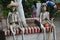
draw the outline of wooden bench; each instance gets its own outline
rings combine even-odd
[[[36,17],[35,19],[31,18],[33,19],[29,18],[27,18],[26,21],[27,21],[28,27],[23,27],[24,29],[24,34],[33,34],[38,33],[42,33],[43,31],[39,25],[40,24],[38,20],[37,22]],[[6,36],[11,36],[12,34],[11,30],[4,30]],[[16,31],[16,35],[18,35],[22,34],[22,32],[19,27],[18,29],[17,27]],[[48,28],[46,28],[46,30],[47,34],[50,30],[51,29],[51,33],[52,32],[52,28]]]

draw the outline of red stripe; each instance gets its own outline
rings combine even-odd
[[[41,28],[37,27],[37,31],[39,34],[40,30],[40,29]]]
[[[28,33],[31,33],[31,29],[32,28],[28,27]]]
[[[31,27],[31,33],[34,33],[34,29],[35,28]]]
[[[20,34],[20,29],[18,29],[20,28],[16,29],[16,33],[17,35]]]
[[[25,29],[25,32],[23,33],[28,34],[28,28],[27,27],[23,28]]]
[[[34,27],[34,33],[37,33],[37,27]]]

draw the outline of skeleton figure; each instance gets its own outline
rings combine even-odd
[[[46,23],[50,25],[51,25],[49,17],[49,12],[46,11],[46,4],[44,2],[41,7],[40,19],[40,23],[42,30],[43,28],[44,34],[43,32],[44,37],[43,35],[44,40],[46,40],[46,28],[44,27],[47,27],[43,25],[46,24]],[[49,27],[49,26],[48,25],[48,27]]]
[[[17,40],[16,35],[16,28],[19,28],[22,32],[22,40],[24,40],[24,29],[22,24],[23,24],[19,15],[17,11],[16,12],[16,8],[20,5],[18,3],[11,1],[11,3],[6,7],[10,8],[10,11],[8,15],[7,22],[8,29],[10,29],[13,35],[14,40]]]
[[[48,23],[50,25],[46,28],[50,27],[51,28],[52,26],[53,30],[52,28],[53,32],[53,40],[56,40],[56,28],[54,27],[56,27],[53,22],[53,18],[54,19],[53,17],[50,21],[49,14],[50,13],[46,11],[46,4],[44,2],[41,7],[40,21],[41,27],[44,31],[44,40],[46,40],[46,29],[44,25],[46,23]]]
[[[16,7],[18,7],[18,3],[14,3],[12,0],[11,2],[8,6],[9,9],[10,7],[10,11],[8,15],[7,21],[8,25],[7,23],[8,27],[9,29],[10,27],[11,32],[15,35],[16,34],[16,30],[15,29],[19,27],[19,21],[18,23],[19,19],[18,11],[17,13],[16,11]]]
[[[40,20],[41,24],[45,24],[47,22],[50,24],[49,12],[46,11],[46,4],[44,2],[41,7],[41,9]]]

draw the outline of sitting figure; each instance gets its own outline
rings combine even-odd
[[[18,3],[11,1],[11,3],[6,7],[10,8],[10,11],[8,15],[7,21],[8,29],[10,29],[14,36],[16,33],[16,28],[20,27],[19,26],[20,21],[19,23],[19,16],[17,11],[16,13],[16,7],[18,7]]]
[[[43,27],[49,27],[50,24],[51,26],[52,21],[51,23],[49,16],[49,12],[46,11],[46,4],[44,2],[41,7],[40,19],[40,23],[43,25],[45,26]]]
[[[47,39],[47,37],[46,37],[46,31],[48,32],[49,29],[49,32],[51,32],[51,27],[53,31],[53,38],[54,38],[54,40],[56,40],[56,28],[55,28],[56,26],[54,25],[53,20],[54,18],[53,18],[50,21],[49,12],[46,11],[46,4],[42,4],[42,6],[41,6],[41,13],[40,13],[40,25],[41,25],[41,27],[43,30],[44,31],[44,39],[46,40]],[[49,36],[48,36],[48,39],[49,39]],[[46,28],[48,29],[46,30]],[[50,29],[49,28],[50,28]],[[50,35],[50,34],[49,34]]]

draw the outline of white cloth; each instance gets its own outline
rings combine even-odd
[[[41,3],[39,2],[37,3],[36,4],[37,7],[36,12],[36,16],[39,17],[39,14],[41,10],[40,11],[41,7]]]
[[[35,5],[32,5],[33,13],[37,12],[36,11]]]
[[[19,14],[19,17],[21,18],[21,22],[22,21],[24,26],[28,26],[27,25],[24,13],[22,2],[22,0],[16,0],[16,3],[17,1],[19,5],[17,9],[17,10]]]

